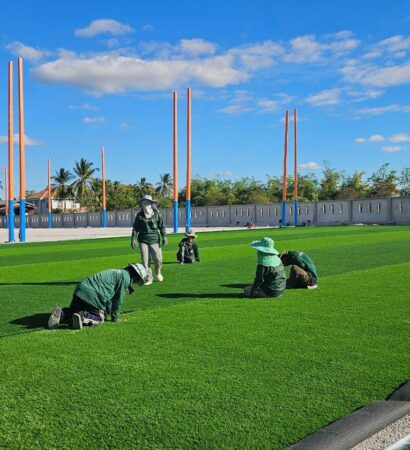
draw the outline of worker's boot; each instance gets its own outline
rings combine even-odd
[[[49,318],[48,323],[48,329],[53,329],[58,327],[60,323],[63,319],[63,310],[62,308],[57,306],[53,310]]]

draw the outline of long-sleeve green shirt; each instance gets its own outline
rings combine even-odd
[[[155,212],[151,218],[146,218],[143,212],[141,210],[136,216],[134,221],[133,228],[137,234],[138,243],[139,242],[150,244],[160,244],[160,235],[163,239],[166,235],[166,231],[161,214],[159,212]]]
[[[93,306],[99,310],[104,310],[114,318],[118,318],[127,288],[130,286],[132,280],[128,271],[121,269],[110,269],[95,274],[87,278],[77,285],[73,294],[79,297],[85,302]]]
[[[312,276],[314,282],[317,283],[318,279],[317,270],[312,260],[308,255],[301,251],[287,251],[287,265],[295,265],[299,267],[304,270]]]
[[[186,258],[192,261],[195,259],[198,263],[200,261],[199,250],[197,243],[194,241],[190,242],[188,238],[183,238],[180,242],[178,246],[179,246],[179,251],[178,249],[177,257],[178,259],[183,257],[184,259]]]
[[[278,296],[282,294],[286,287],[286,276],[284,266],[281,264],[275,267],[271,267],[258,264],[256,270],[256,274],[252,288],[252,291],[259,289],[266,293],[268,295],[274,297]]]

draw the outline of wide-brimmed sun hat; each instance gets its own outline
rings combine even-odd
[[[274,242],[271,238],[267,237],[263,237],[260,241],[254,241],[251,243],[251,247],[261,252],[273,255],[279,255],[279,253],[274,247]]]
[[[138,279],[137,284],[141,285],[145,284],[148,280],[148,275],[145,268],[142,264],[138,263],[130,263],[129,262],[128,267],[132,269],[134,273],[138,276],[139,280]]]
[[[140,199],[139,203],[140,207],[143,203],[150,203],[155,204],[159,203],[157,201],[153,199],[151,195],[146,195],[141,199]]]
[[[192,230],[190,230],[186,232],[185,235],[187,237],[191,237],[195,238],[197,237],[194,231]]]

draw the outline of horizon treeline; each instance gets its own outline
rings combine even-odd
[[[347,174],[343,171],[331,167],[325,162],[319,178],[314,172],[298,175],[298,201],[336,200],[406,196],[410,196],[410,167],[403,168],[400,172],[391,168],[389,163],[383,163],[379,169],[367,176],[365,172],[355,171],[351,174]],[[245,177],[235,180],[218,178],[194,177],[191,184],[191,206],[212,206],[240,204],[258,204],[277,203],[282,200],[282,177],[267,175],[265,181],[259,181],[252,177]],[[67,199],[74,199],[85,209],[92,211],[102,210],[102,180],[95,175],[100,170],[93,163],[82,158],[80,161],[76,161],[72,172],[61,167],[52,178],[55,198],[62,200]],[[134,209],[138,207],[138,200],[145,195],[151,195],[158,200],[160,207],[172,207],[173,181],[170,173],[160,174],[160,180],[154,184],[143,176],[133,184],[128,184],[118,181],[106,180],[106,206],[108,211],[115,210]],[[291,202],[294,198],[294,179],[291,175],[287,180],[287,199]],[[179,206],[185,206],[185,186],[179,190]],[[28,196],[34,191],[27,191]]]

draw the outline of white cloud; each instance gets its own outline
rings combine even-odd
[[[97,117],[87,117],[83,118],[82,122],[88,124],[99,123],[103,123],[105,122],[105,118],[104,116],[101,116]]]
[[[61,58],[55,61],[43,64],[31,71],[34,79],[48,83],[58,83],[78,86],[97,94],[121,93],[130,90],[140,90],[169,89],[195,81],[208,86],[221,87],[231,84],[236,84],[248,80],[249,76],[246,72],[238,70],[233,67],[233,57],[228,55],[206,58],[202,60],[196,59],[189,60],[179,59],[166,61],[158,60],[145,60],[135,57],[110,54],[104,54],[88,58],[67,59]]]
[[[119,128],[124,131],[130,131],[131,129],[130,125],[126,122],[122,122],[121,124],[120,122]]]
[[[118,36],[130,33],[134,31],[132,27],[115,20],[111,19],[99,19],[91,22],[89,26],[75,30],[75,35],[78,37],[91,37],[95,36],[99,34],[110,34]]]
[[[42,50],[37,48],[31,47],[17,41],[14,41],[6,46],[7,50],[8,50],[13,54],[19,57],[21,57],[31,62],[37,62],[50,54],[50,52],[46,50]]]
[[[394,143],[403,142],[410,142],[410,135],[405,133],[397,133],[390,137],[389,140]]]
[[[356,83],[378,87],[384,87],[393,86],[410,83],[410,63],[408,62],[398,65],[383,67],[373,64],[358,63],[357,61],[351,61],[342,68],[341,71],[345,80],[352,83]]]
[[[296,63],[313,63],[323,61],[328,56],[340,56],[354,50],[359,44],[361,42],[355,39],[347,38],[347,30],[341,34],[343,35],[333,36],[337,39],[332,42],[326,42],[322,43],[317,40],[316,36],[312,35],[307,35],[296,37],[289,42],[290,48],[286,53],[283,58],[284,61]]]
[[[203,54],[214,54],[217,48],[217,45],[211,42],[201,39],[182,39],[180,42],[180,47],[183,52],[189,55],[193,56],[197,56]]]
[[[69,105],[69,109],[76,110],[82,110],[97,111],[99,108],[90,104],[86,102],[85,102],[81,105]]]
[[[367,138],[357,138],[356,137],[355,142],[360,143],[370,143],[381,142],[385,140],[384,136],[383,136],[379,134],[374,134]]]
[[[25,136],[25,145],[28,146],[39,146],[44,144],[44,142],[31,138],[26,135]],[[0,136],[0,144],[4,144],[8,143],[8,136]],[[19,139],[19,135],[20,134],[17,133],[13,134],[13,142],[18,145]]]
[[[298,168],[300,169],[315,170],[319,170],[323,167],[321,165],[315,162],[311,161],[312,162],[298,164]]]
[[[243,90],[235,91],[234,96],[229,103],[227,107],[220,109],[219,112],[225,113],[229,115],[239,115],[245,113],[250,112],[255,109],[248,104],[254,99],[252,94],[247,91]]]
[[[391,112],[406,112],[406,113],[410,112],[410,105],[402,105],[395,104],[391,105],[387,105],[382,107],[364,108],[358,111],[360,115],[367,115],[371,116],[380,115]]]
[[[264,98],[263,98],[257,101],[257,105],[260,109],[261,114],[262,113],[266,113],[273,112],[277,110],[281,104],[279,101],[272,100]]]
[[[392,152],[397,152],[402,150],[402,147],[398,146],[385,146],[381,149],[383,149],[383,151],[391,153]]]
[[[152,31],[156,28],[151,24],[146,24],[142,27],[142,31],[147,32]]]
[[[225,171],[215,173],[216,177],[232,177],[234,176],[234,172],[229,170]]]
[[[327,106],[334,105],[340,103],[340,98],[341,90],[337,88],[331,89],[320,91],[319,93],[309,96],[305,101],[309,104],[315,107]]]
[[[285,46],[269,40],[259,43],[258,43],[236,48],[232,48],[227,53],[235,56],[243,67],[248,70],[256,70],[270,67],[275,64],[276,60],[280,57],[285,54]]]

